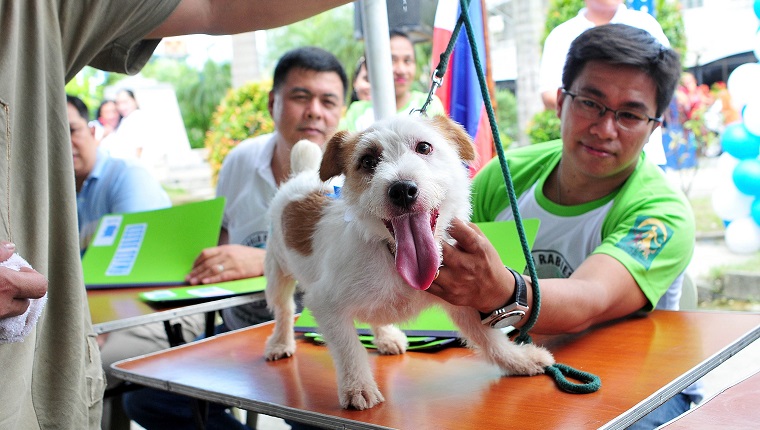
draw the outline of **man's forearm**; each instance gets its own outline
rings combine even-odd
[[[192,34],[226,35],[279,27],[299,21],[344,4],[349,3],[349,0],[280,0],[276,1],[266,0],[182,0],[167,20],[149,34],[146,39],[156,39],[164,37]]]

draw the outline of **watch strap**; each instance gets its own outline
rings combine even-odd
[[[506,267],[512,274],[515,279],[515,288],[514,301],[520,305],[528,308],[527,286],[525,280],[521,274],[510,268]]]
[[[526,308],[528,307],[527,286],[525,281],[521,274],[520,274],[506,265],[505,267],[513,276],[515,280],[515,285],[513,295],[504,306],[496,309],[498,310],[515,303]],[[481,318],[483,320],[490,317],[495,311],[490,312],[492,313],[484,313],[480,312]]]

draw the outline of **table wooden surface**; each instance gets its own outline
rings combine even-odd
[[[161,322],[183,316],[216,311],[264,299],[264,292],[221,298],[212,298],[189,302],[176,302],[167,306],[154,306],[140,299],[139,293],[156,290],[157,286],[143,288],[137,287],[106,289],[95,289],[87,291],[90,312],[94,329],[97,334],[118,330],[154,322]]]
[[[601,390],[590,394],[571,394],[561,391],[549,376],[521,377],[502,377],[498,368],[486,362],[470,349],[454,347],[435,352],[411,352],[398,356],[383,356],[369,352],[371,366],[386,402],[366,411],[344,410],[339,406],[334,368],[326,347],[299,338],[296,354],[291,358],[273,362],[266,361],[263,355],[264,343],[274,325],[268,323],[161,352],[114,364],[115,373],[125,380],[274,416],[335,428],[397,428],[401,429],[500,428],[511,426],[523,429],[570,428],[624,428],[682,390],[760,336],[760,314],[701,311],[690,312],[656,311],[644,317],[632,318],[575,335],[561,336],[534,336],[534,342],[550,348],[558,362],[600,376],[602,384]]]
[[[662,428],[668,430],[685,429],[683,430],[712,429],[717,427],[721,429],[750,429],[760,427],[760,363],[756,363],[759,369],[753,374],[733,385],[709,399],[705,399],[702,403],[677,419]]]

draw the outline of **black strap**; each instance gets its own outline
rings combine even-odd
[[[514,291],[512,297],[502,306],[496,309],[501,309],[510,305],[516,303],[523,307],[528,308],[527,290],[527,286],[525,281],[521,274],[507,266],[504,267],[514,276],[515,282]],[[488,318],[493,312],[485,313],[480,312],[481,320]]]

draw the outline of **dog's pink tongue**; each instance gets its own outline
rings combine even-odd
[[[408,284],[417,290],[426,290],[431,284],[440,265],[440,257],[431,227],[430,214],[422,212],[393,218],[392,223],[396,240],[396,252],[395,261],[397,271]]]

